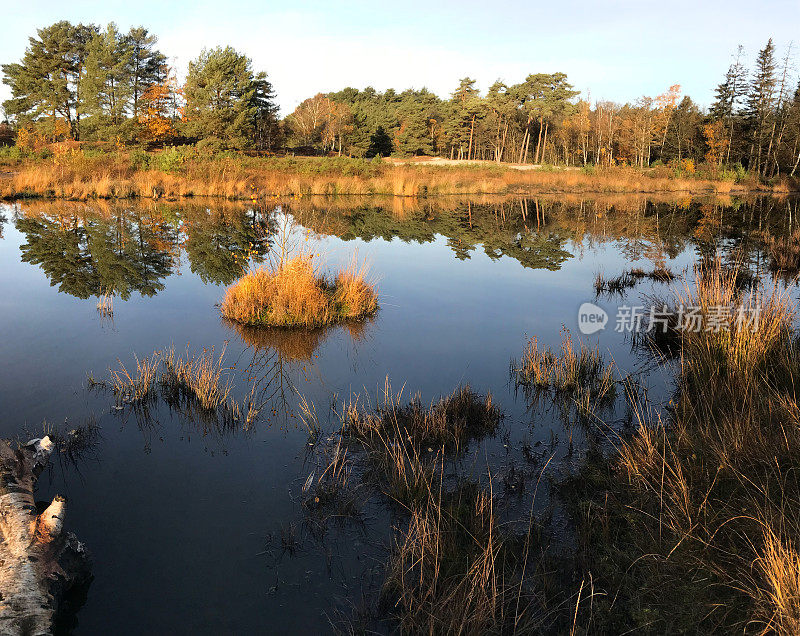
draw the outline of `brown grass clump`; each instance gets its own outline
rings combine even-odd
[[[604,294],[611,295],[623,295],[627,290],[636,286],[638,282],[644,279],[648,279],[655,282],[668,283],[672,281],[676,276],[670,269],[659,265],[650,271],[646,271],[640,268],[633,268],[615,277],[607,278],[599,271],[595,276],[594,287],[596,295],[598,297]]]
[[[136,370],[129,371],[118,358],[119,369],[109,369],[110,385],[117,399],[123,402],[142,402],[152,396],[157,374],[161,361],[161,352],[156,352],[151,356],[147,356],[141,359],[135,356],[136,364]]]
[[[366,268],[353,265],[337,275],[333,282],[316,273],[310,256],[296,256],[271,269],[262,268],[252,270],[227,289],[221,308],[224,318],[248,325],[317,327],[346,320],[363,318],[374,313],[378,306],[374,288],[365,280]]]
[[[202,409],[213,410],[228,402],[232,388],[232,380],[229,375],[223,379],[223,373],[229,369],[223,362],[226,348],[226,344],[215,359],[215,348],[204,349],[202,354],[190,354],[187,347],[186,358],[176,356],[174,347],[170,347],[163,355],[165,370],[161,382],[173,392],[179,392],[192,395]]]
[[[521,361],[512,361],[511,374],[517,387],[522,387],[529,398],[536,401],[542,398],[543,394],[549,393],[559,400],[564,400],[575,405],[580,415],[588,416],[598,408],[607,406],[613,402],[616,392],[613,361],[607,365],[597,346],[593,348],[581,341],[577,350],[569,333],[565,331],[562,335],[562,342],[558,352],[554,352],[548,347],[541,347],[534,336],[525,346]]]
[[[358,398],[352,399],[342,410],[342,432],[344,436],[367,442],[375,438],[383,437],[408,441],[412,444],[420,447],[428,444],[458,447],[471,439],[477,439],[495,431],[501,418],[500,410],[494,405],[491,394],[484,397],[477,394],[467,385],[457,389],[450,395],[442,398],[426,407],[417,394],[408,402],[403,402],[402,391],[394,395],[387,379],[381,403],[375,408],[361,408]]]
[[[239,403],[232,396],[233,382],[230,372],[232,368],[223,363],[227,342],[218,355],[215,355],[215,347],[204,349],[201,354],[191,354],[187,348],[186,357],[177,356],[173,346],[164,351],[156,351],[150,356],[140,359],[134,355],[137,365],[136,371],[129,371],[120,360],[118,370],[109,369],[109,381],[97,381],[89,374],[90,387],[110,387],[119,402],[131,405],[140,415],[147,415],[148,403],[160,397],[172,408],[179,408],[188,417],[223,426],[228,429],[240,425],[247,427],[255,420],[261,407],[255,400],[253,391]]]
[[[545,629],[543,603],[526,581],[526,563],[531,537],[515,537],[503,530],[495,515],[492,494],[465,480],[452,492],[436,492],[422,505],[412,510],[407,528],[396,540],[383,589],[384,603],[390,606],[389,614],[397,619],[402,633],[461,634],[538,633]]]

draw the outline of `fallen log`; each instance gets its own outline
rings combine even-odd
[[[0,440],[0,634],[42,635],[52,633],[58,610],[65,593],[77,585],[88,582],[90,578],[90,558],[85,548],[72,533],[64,532],[63,527],[66,503],[64,497],[56,496],[43,512],[38,511],[33,493],[36,480],[48,463],[54,444],[49,437],[32,440],[22,446]]]

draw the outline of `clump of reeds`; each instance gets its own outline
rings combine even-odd
[[[500,410],[493,404],[491,393],[481,397],[467,385],[456,389],[451,395],[443,397],[427,406],[423,404],[419,395],[406,402],[402,399],[402,390],[394,395],[387,379],[382,400],[375,408],[362,408],[357,397],[351,400],[342,410],[342,431],[345,436],[366,442],[381,435],[401,440],[409,440],[417,446],[434,445],[459,446],[471,439],[482,437],[495,431],[501,418]]]
[[[205,349],[199,354],[191,354],[187,346],[186,356],[177,356],[173,347],[140,359],[135,355],[136,370],[129,371],[120,360],[118,369],[109,369],[109,381],[98,381],[90,374],[88,380],[90,387],[110,387],[119,402],[129,403],[138,408],[160,395],[163,400],[172,407],[183,405],[190,407],[190,412],[201,417],[206,421],[211,420],[229,426],[239,423],[249,426],[257,417],[260,407],[255,401],[253,390],[241,404],[232,397],[233,381],[230,373],[231,367],[223,363],[227,342],[216,356],[214,347]]]
[[[212,410],[217,408],[228,401],[232,388],[232,380],[229,375],[223,380],[223,375],[229,368],[223,363],[227,342],[220,352],[219,356],[215,358],[215,348],[208,349],[204,348],[201,354],[191,354],[187,348],[186,357],[176,356],[174,347],[170,347],[163,355],[165,370],[161,377],[161,381],[170,391],[191,394],[203,409]]]
[[[436,492],[422,505],[413,509],[407,527],[396,540],[382,594],[391,616],[397,620],[403,633],[457,634],[516,633],[537,632],[545,628],[542,600],[526,580],[527,553],[532,549],[530,532],[524,537],[512,536],[503,529],[496,516],[492,494],[471,482],[462,480],[453,492]],[[428,483],[433,490],[438,486]]]
[[[113,292],[106,291],[99,295],[96,307],[97,311],[101,318],[113,318],[114,313]]]
[[[615,277],[606,278],[600,271],[595,275],[594,286],[595,292],[598,297],[604,294],[613,295],[623,295],[625,291],[636,286],[638,282],[644,279],[648,279],[657,282],[667,283],[672,281],[676,276],[670,269],[659,265],[648,271],[638,268],[632,268]]]
[[[787,278],[796,278],[800,270],[800,232],[795,232],[787,236],[777,237],[766,231],[763,236],[770,258],[770,266],[771,270],[778,273]]]
[[[595,408],[608,405],[613,401],[616,390],[613,361],[607,365],[597,346],[591,347],[581,340],[577,349],[569,333],[564,331],[560,348],[556,353],[550,347],[541,347],[536,337],[531,338],[524,348],[522,358],[519,362],[512,361],[511,372],[517,386],[524,388],[530,397],[540,398],[542,393],[550,391],[557,397],[572,400],[576,405],[580,413],[587,415]]]
[[[316,272],[310,255],[302,255],[287,259],[271,269],[261,268],[250,271],[228,288],[221,306],[222,313],[228,319],[248,325],[317,327],[337,322],[367,317],[377,310],[377,297],[373,286],[366,281],[366,268],[357,266],[355,262],[331,281]]]
[[[136,362],[136,369],[128,370],[118,358],[119,369],[109,369],[109,383],[117,399],[123,402],[142,402],[154,395],[154,389],[158,371],[161,361],[161,352],[158,351],[141,359],[134,355]]]

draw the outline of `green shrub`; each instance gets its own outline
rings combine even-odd
[[[140,149],[135,149],[129,155],[129,159],[132,170],[146,170],[150,168],[150,160],[151,156],[150,153]]]
[[[16,163],[22,160],[26,155],[25,151],[17,146],[0,146],[0,160],[4,163]]]
[[[156,154],[154,158],[158,169],[165,172],[170,172],[178,170],[183,164],[186,159],[186,153],[175,147],[170,147]]]

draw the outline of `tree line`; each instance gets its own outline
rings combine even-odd
[[[38,31],[19,63],[2,64],[3,82],[11,87],[12,97],[2,104],[10,121],[0,132],[0,144],[15,132],[18,146],[65,139],[157,146],[195,143],[201,147],[364,157],[429,155],[453,159],[577,166],[627,164],[645,167],[658,163],[677,163],[690,170],[700,162],[749,170],[763,177],[797,173],[800,162],[800,86],[792,70],[791,47],[779,60],[772,39],[760,50],[750,71],[741,46],[716,91],[714,103],[706,113],[675,84],[656,97],[644,96],[630,103],[584,100],[563,73],[533,73],[516,85],[496,81],[483,94],[472,78],[464,77],[446,99],[424,88],[401,91],[349,88],[308,98],[281,121],[273,88],[265,73],[254,71],[251,59],[229,47],[205,50],[189,64],[185,82],[179,83],[164,54],[157,49],[157,38],[141,26],[122,34],[113,23],[104,28],[62,21]]]

